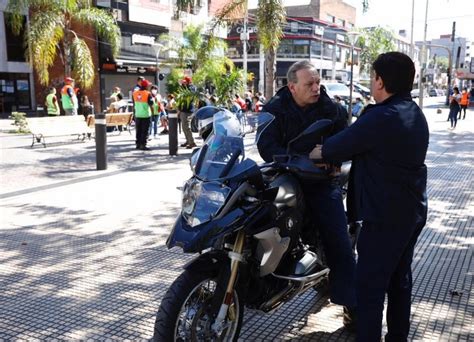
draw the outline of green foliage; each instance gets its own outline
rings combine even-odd
[[[361,30],[361,35],[358,40],[356,45],[361,48],[360,55],[360,71],[368,73],[370,71],[372,63],[373,63],[379,54],[391,51],[395,49],[393,32],[384,28],[379,26],[372,28],[365,28]]]
[[[192,103],[195,106],[197,106],[200,96],[199,92],[194,88],[193,90],[183,86],[179,86],[175,93],[176,95],[175,99],[177,108],[181,110],[184,108],[189,108]]]
[[[29,133],[29,131],[26,119],[26,113],[22,112],[12,112],[11,117],[11,118],[15,121],[11,124],[17,127],[15,133]]]
[[[119,55],[121,37],[120,30],[112,15],[108,11],[92,7],[91,0],[9,0],[7,7],[7,20],[14,33],[19,34],[24,24],[22,13],[30,13],[29,28],[26,32],[25,43],[27,50],[27,59],[32,56],[34,61],[33,65],[41,84],[49,85],[49,68],[52,67],[59,55],[65,67],[65,76],[72,76],[84,88],[90,88],[94,83],[94,66],[90,51],[84,39],[71,28],[85,25],[94,28],[100,39],[110,44],[113,55]]]

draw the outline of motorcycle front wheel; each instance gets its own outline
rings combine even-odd
[[[243,313],[243,306],[237,291],[233,292],[233,301],[230,305],[223,326],[217,331],[212,327],[219,309],[212,309],[212,301],[218,287],[217,276],[194,270],[185,270],[172,284],[165,295],[162,301],[156,317],[153,341],[237,341],[242,323]]]

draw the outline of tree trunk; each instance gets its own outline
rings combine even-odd
[[[276,66],[276,52],[274,47],[270,47],[266,52],[265,57],[265,96],[267,100],[271,98],[274,94],[275,90]]]

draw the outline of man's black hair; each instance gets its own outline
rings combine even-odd
[[[410,57],[405,54],[398,52],[387,52],[379,55],[372,65],[373,70],[375,71],[376,75],[382,78],[385,88],[387,92],[393,94],[406,93],[412,90],[415,73],[415,66]]]
[[[142,76],[138,76],[137,79],[137,81],[143,81],[145,78]]]

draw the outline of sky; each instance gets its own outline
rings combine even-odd
[[[414,12],[414,41],[423,41],[426,9],[426,1],[428,1],[427,32],[427,40],[438,38],[443,34],[451,34],[453,21],[456,21],[456,36],[467,38],[474,42],[474,0],[414,0],[415,11]],[[360,0],[345,0],[357,8],[357,16],[356,27],[375,26],[377,25],[391,27],[396,33],[400,29],[405,29],[407,32],[407,37],[410,38],[412,10],[412,0],[369,0],[369,11],[363,14]]]
[[[369,0],[369,9],[367,13],[363,13],[361,4],[362,0],[343,0],[343,1],[357,7],[356,27],[376,26],[378,25],[391,28],[396,32],[400,29],[405,29],[407,32],[407,38],[410,39],[412,8],[412,1],[414,1],[415,6],[414,19],[414,40],[419,41],[423,40],[424,34],[424,27],[426,8],[426,1],[428,1],[427,32],[427,40],[438,38],[442,34],[451,34],[453,21],[456,21],[456,36],[467,38],[474,42],[474,0],[375,0]],[[310,0],[283,0],[284,4],[298,5],[310,2]],[[249,8],[256,7],[258,0],[249,0]]]

